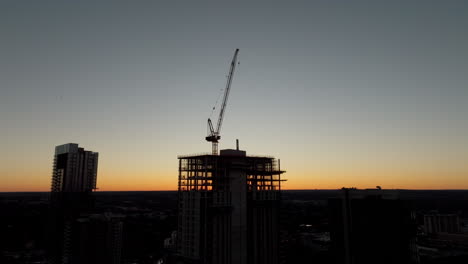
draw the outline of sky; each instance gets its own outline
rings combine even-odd
[[[54,149],[58,145],[73,142],[88,150],[99,152],[98,186],[101,191],[130,190],[175,190],[177,186],[178,155],[211,152],[211,145],[203,139],[207,134],[207,117],[217,120],[217,112],[211,111],[223,90],[234,50],[239,47],[239,64],[235,73],[221,133],[220,149],[235,147],[235,140],[239,139],[241,149],[252,155],[271,155],[280,159],[288,181],[282,186],[286,189],[333,189],[342,187],[416,189],[468,189],[468,3],[464,1],[130,1],[7,1],[0,2],[0,147],[0,191],[49,191],[50,187]]]

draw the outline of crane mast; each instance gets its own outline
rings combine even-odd
[[[228,99],[232,80],[237,62],[237,56],[240,49],[236,49],[231,63],[223,98],[219,115],[216,127],[216,129],[214,129],[212,122],[210,118],[208,118],[208,123],[209,135],[205,138],[208,142],[212,142],[212,155],[218,155],[218,143],[221,137],[220,132]]]

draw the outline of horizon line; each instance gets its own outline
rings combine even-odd
[[[383,188],[380,190],[390,190],[413,191],[468,191],[468,189],[419,189],[397,188],[389,188],[387,189]],[[176,192],[179,190],[114,190],[110,191],[94,191],[93,193],[116,192]],[[280,191],[335,191],[342,190],[342,188],[339,188],[335,189],[283,189]],[[50,193],[50,191],[0,191],[0,193]],[[365,190],[374,189],[376,188],[355,188],[358,190]],[[354,187],[350,187],[348,188],[352,188]]]

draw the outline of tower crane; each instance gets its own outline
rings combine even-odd
[[[220,132],[223,120],[225,110],[229,94],[233,76],[235,70],[239,49],[236,49],[231,63],[223,98],[217,122],[216,129],[214,129],[212,122],[210,118],[208,118],[208,124],[209,134],[205,138],[208,142],[212,142],[212,155],[218,155],[218,143],[221,137]]]

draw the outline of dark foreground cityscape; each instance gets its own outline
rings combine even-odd
[[[244,151],[237,149],[220,150],[219,155],[210,154],[179,156],[178,191],[138,192],[96,192],[98,153],[85,150],[72,143],[55,147],[51,193],[0,193],[1,216],[0,221],[0,263],[114,263],[130,264],[195,263],[415,263],[468,263],[468,191],[385,190],[378,186],[374,189],[358,189],[285,191],[280,189],[284,171],[280,167],[280,162],[272,157],[250,156]]]

